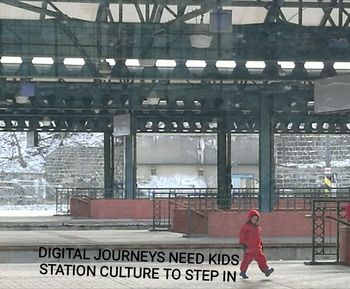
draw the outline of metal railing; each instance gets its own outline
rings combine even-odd
[[[350,188],[336,188],[331,190],[331,192],[327,192],[322,188],[317,187],[313,188],[289,187],[277,187],[272,196],[274,210],[312,210],[312,200],[322,198],[329,199],[346,198],[350,197]],[[136,198],[141,199],[156,199],[165,198],[174,201],[180,202],[181,198],[191,197],[191,205],[197,210],[204,210],[217,209],[218,197],[216,188],[138,188],[136,194]],[[72,197],[78,198],[97,199],[105,198],[106,195],[112,198],[125,198],[125,190],[122,188],[116,188],[112,191],[105,190],[104,188],[56,188],[56,212],[62,214],[69,213],[69,204]],[[231,210],[245,211],[251,208],[258,208],[259,204],[259,188],[232,188],[230,196]]]
[[[102,188],[56,188],[56,214],[69,214],[70,210],[70,202],[71,198],[94,199],[102,199],[106,196],[111,196],[108,198],[124,198],[125,194],[123,189],[117,188],[113,190],[109,190]]]
[[[151,197],[153,200],[153,229],[162,228],[171,228],[172,213],[174,209],[182,209],[187,210],[188,220],[188,231],[191,232],[194,226],[192,222],[196,215],[203,215],[204,218],[207,218],[208,211],[217,210],[221,210],[219,205],[220,199],[217,193],[217,189],[196,189],[196,192],[190,189],[171,189],[171,191],[167,189],[150,189]],[[336,200],[340,198],[350,198],[350,192],[349,188],[338,188],[331,196],[324,194],[323,188],[278,188],[273,195],[273,206],[274,210],[289,210],[312,211],[312,204],[315,199],[328,200]],[[259,207],[259,189],[232,188],[229,201],[230,205],[227,209],[244,212],[250,209]],[[167,214],[163,213],[167,210]]]
[[[312,261],[308,264],[318,264],[321,262],[325,263],[324,258],[333,258],[332,262],[339,262],[340,260],[339,252],[340,236],[340,223],[350,225],[345,222],[346,218],[346,207],[350,202],[350,198],[342,199],[335,198],[331,199],[321,199],[313,200],[312,212],[313,220],[312,250]]]
[[[334,188],[329,192],[322,188],[317,187],[311,188],[289,187],[285,187],[283,188],[277,188],[273,197],[274,202],[274,206],[273,206],[275,210],[307,210],[311,211],[312,209],[313,200],[318,199],[331,199],[350,198],[350,188]]]

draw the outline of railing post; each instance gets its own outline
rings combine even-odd
[[[337,260],[335,261],[339,262],[340,258],[339,254],[340,252],[339,253],[340,239],[340,234],[339,232],[340,228],[340,224],[341,223],[337,222],[337,237],[336,235],[337,241],[337,250],[336,255],[337,253]],[[337,206],[337,218],[339,219],[341,218],[340,211],[340,202],[338,201],[336,202]]]
[[[55,189],[56,195],[56,214],[58,214],[58,194],[59,188],[57,188]]]
[[[153,217],[152,226],[152,230],[155,231],[155,197],[153,194],[152,198],[153,212]]]
[[[171,202],[171,194],[169,191],[168,196],[168,230],[172,229],[171,228],[171,204],[170,206]]]
[[[190,200],[191,200],[189,195],[187,195],[187,211],[188,227],[188,235],[191,235],[191,217]]]
[[[316,219],[315,204],[315,200],[313,200],[312,203],[312,262],[315,262],[315,223]]]

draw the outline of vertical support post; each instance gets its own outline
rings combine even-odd
[[[337,249],[336,256],[336,261],[337,263],[340,262],[340,222],[336,222],[337,224],[337,234],[336,239],[337,237],[336,251]],[[337,218],[339,219],[343,218],[342,217],[340,213],[341,210],[340,205],[340,201],[337,200],[336,202],[337,210]]]
[[[171,226],[171,193],[169,193],[168,196],[168,201],[167,199],[168,203],[168,229],[170,232]]]
[[[231,139],[230,134],[228,131],[227,118],[224,116],[220,116],[218,119],[218,128],[217,141],[218,145],[217,154],[217,177],[218,189],[217,202],[218,208],[225,209],[229,209],[231,206],[231,144]]]
[[[137,190],[136,183],[136,170],[137,166],[136,159],[136,121],[135,117],[132,113],[130,116],[130,135],[125,137],[125,165],[124,163],[125,169],[125,175],[126,191],[125,195],[127,199],[135,199]]]
[[[105,187],[104,196],[106,198],[111,198],[113,197],[114,177],[114,140],[113,135],[111,131],[107,131],[109,132],[104,132],[104,189]]]
[[[315,243],[316,235],[315,237],[316,231],[315,233],[316,228],[315,223],[316,225],[316,202],[314,199],[312,202],[312,258],[311,262],[314,263],[315,261]]]
[[[260,183],[259,207],[260,211],[265,212],[271,212],[273,208],[273,196],[275,180],[274,165],[274,133],[272,123],[272,100],[273,96],[271,95],[262,94],[260,97],[260,120],[259,143],[259,185]]]
[[[325,166],[328,168],[330,168],[331,164],[331,160],[330,145],[330,136],[331,135],[327,134],[325,140]]]
[[[38,147],[39,143],[38,132],[36,131],[28,131],[27,134],[27,147]]]

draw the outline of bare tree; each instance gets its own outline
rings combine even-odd
[[[27,167],[27,163],[24,159],[22,153],[21,147],[16,134],[14,131],[12,134],[12,140],[13,138],[12,144],[16,146],[17,148],[18,153],[18,157],[21,167],[25,168]]]

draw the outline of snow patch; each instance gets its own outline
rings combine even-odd
[[[140,188],[207,188],[207,183],[206,183],[204,178],[202,177],[187,175],[177,175],[173,176],[151,176],[148,182],[139,183],[138,186]]]
[[[0,208],[0,217],[6,217],[25,216],[52,216],[56,214],[56,205],[1,205]]]

